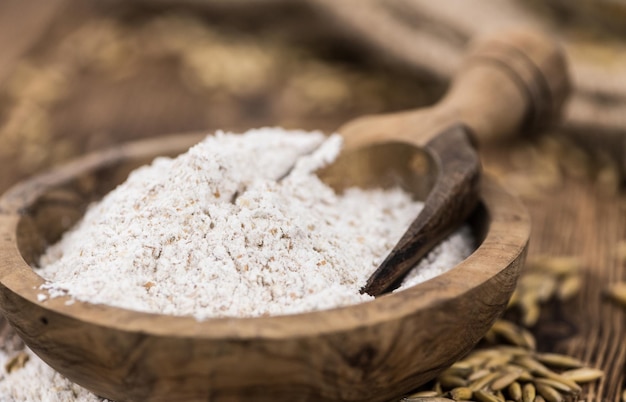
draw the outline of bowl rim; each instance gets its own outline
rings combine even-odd
[[[530,233],[530,218],[526,209],[520,201],[500,187],[493,178],[483,175],[480,187],[480,199],[488,217],[486,236],[472,254],[447,272],[405,290],[381,296],[373,300],[353,305],[312,312],[268,317],[234,317],[210,318],[200,321],[191,316],[176,316],[135,311],[123,308],[89,303],[77,300],[68,304],[69,297],[48,298],[42,301],[38,300],[39,288],[46,281],[35,272],[22,256],[17,243],[18,224],[27,210],[46,191],[67,182],[79,175],[135,158],[159,156],[173,151],[181,153],[207,135],[194,133],[135,141],[85,155],[42,174],[36,175],[13,186],[0,197],[0,292],[10,292],[49,311],[103,327],[122,331],[147,333],[159,336],[212,339],[224,338],[253,339],[259,338],[276,339],[316,336],[327,333],[344,332],[401,319],[421,309],[429,308],[462,295],[496,276],[526,252]],[[4,309],[0,301],[0,311]]]

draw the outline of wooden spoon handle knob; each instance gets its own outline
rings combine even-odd
[[[474,43],[462,68],[457,75],[448,94],[440,105],[447,113],[451,111],[465,123],[470,126],[480,139],[504,138],[520,132],[531,132],[553,121],[559,114],[570,89],[570,82],[564,53],[556,41],[534,31],[524,30],[517,30],[478,40]]]

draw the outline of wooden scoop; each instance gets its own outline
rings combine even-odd
[[[426,186],[431,187],[423,209],[387,257],[369,279],[361,292],[377,296],[398,286],[404,277],[419,261],[422,257],[464,221],[476,204],[480,171],[480,162],[474,146],[474,135],[478,140],[503,139],[521,132],[530,132],[551,121],[559,112],[569,89],[569,83],[564,56],[560,48],[552,41],[535,32],[516,30],[480,41],[472,48],[446,96],[433,107],[412,111],[381,115],[365,116],[349,122],[337,130],[344,136],[346,150],[334,164],[318,172],[323,180],[339,191],[348,186],[386,186],[399,183],[417,196],[423,195],[425,170],[435,174]],[[420,186],[412,177],[422,177]]]

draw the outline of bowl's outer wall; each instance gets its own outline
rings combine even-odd
[[[6,316],[29,346],[47,362],[64,375],[98,394],[115,400],[154,401],[189,400],[234,400],[248,398],[274,400],[386,400],[400,395],[429,380],[460,357],[474,345],[501,311],[493,306],[505,306],[508,299],[505,292],[494,292],[490,284],[474,289],[464,296],[415,313],[402,319],[341,332],[283,339],[209,339],[151,335],[147,333],[123,331],[94,325],[87,325],[82,321],[50,311],[26,300],[6,289],[2,289],[0,303]],[[493,279],[501,286],[510,288],[515,281],[514,271],[519,269],[518,263]]]

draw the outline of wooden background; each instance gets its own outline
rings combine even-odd
[[[377,60],[372,54],[326,29],[324,16],[305,6],[265,4],[250,9],[220,4],[212,8],[172,6],[157,3],[73,0],[47,0],[37,1],[3,0],[0,5],[0,191],[31,174],[85,152],[130,139],[187,131],[224,129],[240,131],[250,127],[271,125],[331,131],[350,118],[361,114],[418,107],[433,103],[445,88],[445,82],[435,81],[395,63]],[[542,255],[575,257],[581,260],[584,285],[578,296],[567,302],[552,301],[543,306],[539,323],[533,328],[541,350],[570,354],[606,372],[605,378],[585,388],[586,400],[618,401],[625,386],[626,346],[626,309],[606,300],[602,292],[609,283],[626,280],[626,198],[619,186],[616,164],[607,157],[571,144],[558,130],[549,130],[536,139],[482,146],[484,167],[525,200],[534,221],[529,259]],[[20,343],[0,317],[0,347],[10,351],[20,347]]]

